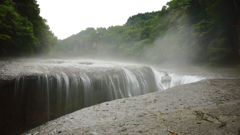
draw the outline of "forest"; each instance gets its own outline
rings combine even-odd
[[[121,26],[113,26],[106,28],[88,28],[63,40],[59,40],[57,47],[56,45],[50,54],[56,56],[87,57],[92,58],[103,58],[128,59],[144,62],[160,64],[167,63],[196,64],[203,64],[209,66],[218,66],[235,65],[239,63],[240,29],[240,1],[236,0],[172,0],[165,5],[162,9],[156,12],[142,13],[129,17],[125,24]]]
[[[192,64],[214,66],[238,65],[240,61],[239,57],[240,35],[240,0],[172,0],[165,5],[167,6],[159,7],[159,11],[154,12],[142,13],[129,17],[125,24],[118,26],[111,26],[107,28],[88,28],[63,40],[58,40],[51,31],[45,20],[40,15],[40,10],[36,0],[0,0],[0,57],[29,57],[43,55],[48,55],[52,57],[71,57],[88,58],[123,59],[158,64],[171,63]]]
[[[0,57],[29,57],[43,55],[48,53],[53,46],[57,44],[57,39],[54,35],[50,30],[49,26],[46,24],[46,20],[42,18],[39,14],[40,14],[40,10],[36,0],[1,0],[0,3]]]

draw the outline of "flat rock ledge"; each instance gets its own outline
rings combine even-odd
[[[211,80],[205,80],[190,84],[174,87],[166,90],[130,98],[120,99],[108,102],[106,102],[77,111],[59,118],[29,131],[23,134],[41,134],[48,135],[46,134],[75,135],[144,135],[142,134],[151,135],[167,135],[171,134],[186,135],[240,135],[240,80],[236,79],[215,79]]]

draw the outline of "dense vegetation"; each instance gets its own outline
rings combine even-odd
[[[108,28],[88,28],[64,40],[60,41],[58,46],[54,49],[55,54],[61,55],[65,54],[75,56],[107,57],[111,57],[134,59],[139,59],[150,62],[157,63],[171,62],[176,63],[208,63],[212,65],[219,65],[232,64],[238,62],[238,58],[240,28],[240,1],[234,0],[173,0],[157,12],[134,15],[128,19],[125,25],[121,26],[112,26]]]
[[[53,45],[57,44],[57,39],[49,29],[48,25],[46,25],[46,21],[39,15],[40,11],[36,0],[1,0],[0,3],[0,56],[30,56],[44,54],[48,52]]]

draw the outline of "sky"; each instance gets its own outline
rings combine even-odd
[[[115,0],[37,0],[40,10],[40,16],[47,20],[47,24],[49,25],[50,29],[58,39],[64,39],[74,34],[76,34],[85,29],[89,27],[97,28],[99,27],[103,27],[107,28],[111,26],[121,25],[125,24],[128,18],[139,13],[143,13],[162,10],[162,6],[167,5],[165,4],[171,0],[123,0],[119,1]]]

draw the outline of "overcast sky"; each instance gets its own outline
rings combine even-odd
[[[113,0],[37,0],[40,10],[40,14],[43,18],[47,19],[47,23],[54,34],[60,39],[64,39],[85,29],[89,27],[95,27],[93,28],[102,27],[108,28],[110,26],[122,25],[126,22],[129,17],[136,14],[161,10],[164,5],[171,0],[123,0],[119,1]]]

